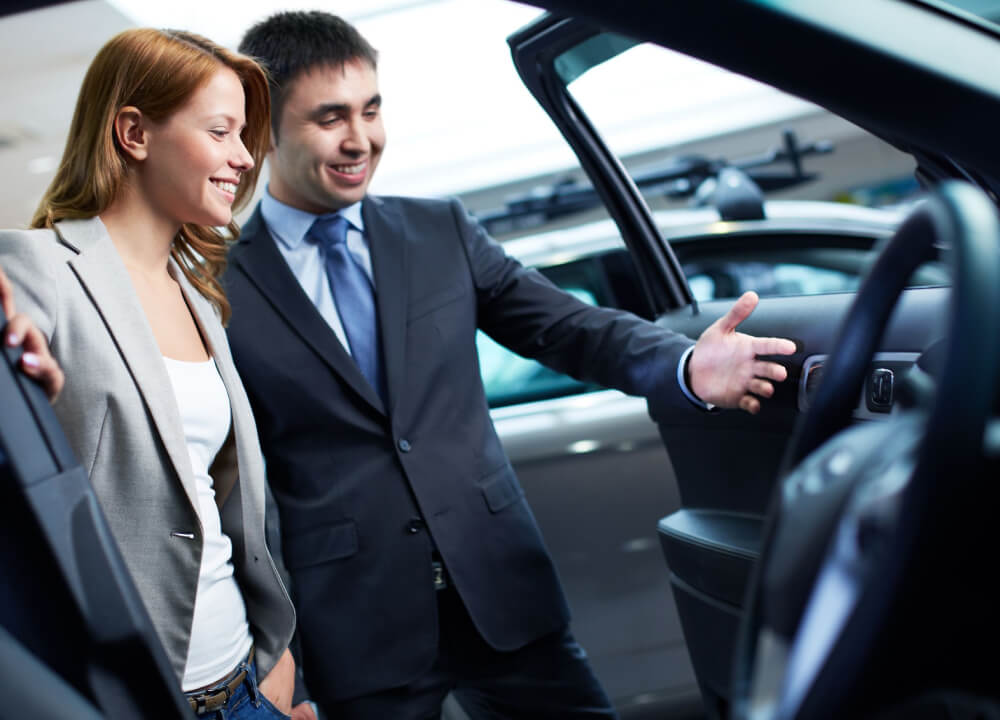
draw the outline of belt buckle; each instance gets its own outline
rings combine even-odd
[[[434,588],[437,592],[448,587],[448,583],[445,574],[445,570],[443,564],[439,561],[432,561],[431,565]]]
[[[228,680],[216,685],[216,689],[211,691],[207,689],[192,695],[187,695],[188,702],[192,710],[197,714],[218,710],[226,705],[232,697],[236,690],[246,679],[249,673],[249,665],[252,661],[255,648],[252,644],[247,658],[236,667]]]

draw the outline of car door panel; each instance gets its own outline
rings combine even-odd
[[[734,411],[694,414],[685,411],[658,418],[660,432],[675,469],[682,508],[659,521],[658,534],[671,576],[671,585],[699,682],[710,697],[729,698],[730,653],[735,646],[744,594],[762,541],[764,520],[785,449],[799,415],[803,360],[832,352],[843,315],[855,297],[851,293],[827,295],[771,298],[763,299],[754,314],[738,329],[756,335],[794,338],[800,351],[785,362],[790,374],[756,417]],[[947,288],[919,288],[905,291],[884,337],[873,368],[890,363],[898,371],[913,363],[902,360],[879,362],[879,357],[912,357],[941,338],[948,297]],[[662,316],[658,322],[695,336],[729,308],[729,302],[716,301],[702,304],[698,316],[684,310]],[[865,411],[863,392],[858,388],[858,405]]]

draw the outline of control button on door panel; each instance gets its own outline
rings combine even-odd
[[[869,387],[868,402],[869,409],[876,412],[890,412],[892,404],[894,392],[894,373],[890,368],[875,368],[872,373]]]

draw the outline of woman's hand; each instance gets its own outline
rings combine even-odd
[[[312,702],[306,701],[295,706],[292,710],[291,716],[292,720],[319,720]]]
[[[62,370],[51,354],[46,338],[27,316],[16,312],[12,285],[0,267],[0,303],[7,321],[4,342],[11,347],[22,346],[24,351],[21,357],[20,365],[23,372],[40,383],[46,392],[50,402],[54,402],[63,387],[65,378]]]
[[[259,682],[259,690],[278,710],[286,715],[291,715],[295,676],[295,663],[290,651],[286,649],[272,669],[263,680]]]

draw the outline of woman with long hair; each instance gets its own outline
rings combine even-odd
[[[24,342],[31,352],[25,369],[41,378],[54,396],[62,383],[48,350],[67,377],[53,405],[73,448],[82,461],[185,693],[198,714],[231,717],[281,717],[290,711],[294,664],[287,649],[294,627],[294,613],[264,540],[264,471],[250,406],[231,359],[223,326],[231,312],[218,279],[225,263],[226,243],[238,233],[232,212],[249,199],[269,143],[267,77],[254,61],[187,32],[136,29],[116,35],[98,52],[83,81],[62,162],[27,231],[0,231],[0,264],[10,277],[19,314],[8,333],[7,343]]]

